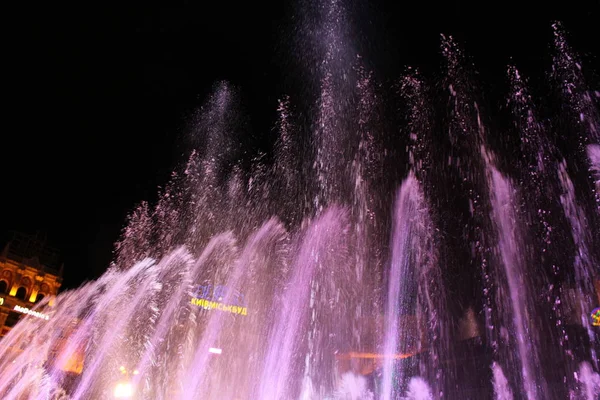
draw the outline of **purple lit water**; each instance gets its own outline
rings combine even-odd
[[[595,182],[595,187],[597,199],[600,194],[600,145],[598,144],[588,145],[587,151],[589,159],[590,159],[592,176]],[[600,208],[600,202],[599,205]]]
[[[592,284],[593,274],[598,271],[592,253],[589,248],[589,244],[592,240],[591,233],[587,225],[588,223],[583,210],[577,203],[574,190],[574,186],[566,170],[566,163],[562,162],[559,167],[559,177],[563,193],[560,197],[563,209],[571,228],[571,234],[577,250],[573,263],[574,277],[574,281],[572,294],[569,299],[576,316],[580,319],[581,324],[587,332],[591,343],[595,342],[596,331],[592,325],[587,310],[595,308]],[[590,346],[591,360],[597,369],[598,363],[597,350],[595,346]]]
[[[494,362],[492,366],[493,376],[494,394],[496,400],[513,400],[514,398],[513,394],[508,381],[500,365]]]
[[[600,152],[598,93],[584,80],[584,66],[567,44],[562,28],[556,24],[550,94],[561,112],[547,121],[529,91],[526,78],[514,66],[508,67],[510,128],[501,128],[500,111],[487,109],[468,59],[452,37],[441,38],[445,78],[432,83],[411,67],[396,85],[380,85],[352,46],[351,19],[342,1],[319,3],[298,31],[317,63],[309,67],[316,92],[307,110],[292,96],[281,96],[274,131],[278,134],[269,155],[242,148],[246,125],[237,88],[221,81],[196,116],[190,135],[193,149],[152,204],[143,202],[133,211],[116,247],[114,262],[100,278],[36,305],[51,317],[48,321],[25,316],[0,343],[0,398],[5,399],[112,399],[117,383],[130,383],[136,399],[306,400],[571,399],[597,400],[600,391],[598,329],[591,324],[590,312],[599,305],[593,281],[599,278]],[[80,374],[64,373],[76,353],[84,356]]]
[[[530,278],[526,269],[526,262],[523,233],[517,213],[518,196],[510,181],[501,174],[494,165],[493,157],[483,148],[482,152],[488,168],[488,183],[490,187],[490,197],[492,212],[492,218],[496,226],[498,244],[497,249],[501,260],[502,268],[496,271],[498,281],[495,309],[500,316],[501,332],[498,340],[509,342],[503,345],[510,346],[513,353],[503,357],[502,362],[513,370],[521,369],[522,389],[527,399],[548,398],[545,384],[539,374],[541,367],[539,356],[542,350],[537,337],[537,328],[532,317],[535,313],[533,302]]]
[[[441,315],[431,297],[438,295],[444,299],[444,293],[429,293],[435,282],[430,281],[440,278],[434,270],[438,268],[438,259],[434,239],[435,231],[421,187],[414,175],[410,173],[398,191],[393,216],[394,222],[391,240],[391,249],[390,282],[388,286],[383,337],[383,353],[386,357],[383,362],[383,374],[381,400],[397,399],[403,392],[398,382],[403,382],[407,377],[407,370],[395,362],[394,354],[416,354],[433,343],[423,343],[421,323],[433,331],[440,325],[428,324],[430,315]],[[415,387],[408,390],[415,396],[425,384],[414,383]]]

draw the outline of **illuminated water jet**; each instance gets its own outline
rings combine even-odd
[[[115,261],[99,279],[36,306],[0,343],[0,396],[4,399],[108,399],[116,397],[147,399],[283,400],[292,399],[495,399],[504,400],[567,398],[588,400],[598,396],[598,329],[591,323],[590,312],[598,306],[598,247],[600,152],[598,96],[587,87],[578,62],[558,24],[555,28],[553,76],[562,112],[549,122],[540,117],[524,78],[514,65],[508,68],[510,129],[498,129],[501,119],[485,107],[461,49],[451,37],[441,38],[446,73],[440,84],[429,84],[417,70],[410,69],[392,89],[378,84],[351,47],[344,3],[335,1],[320,5],[317,31],[323,33],[321,61],[313,71],[318,92],[308,110],[298,110],[293,96],[284,96],[278,105],[277,140],[271,155],[240,152],[241,115],[237,88],[220,81],[199,114],[192,133],[194,149],[162,191],[156,204],[142,203],[133,211],[116,247]],[[402,117],[387,114],[382,105],[398,96]],[[556,140],[558,126],[568,126],[574,140]]]

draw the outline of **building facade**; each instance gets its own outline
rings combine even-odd
[[[57,294],[62,282],[62,267],[58,268],[58,251],[45,245],[45,241],[38,236],[32,236],[19,233],[14,233],[0,255],[0,337],[6,335],[19,319],[27,315],[35,318],[50,319],[42,310],[32,310],[43,298],[49,298],[49,306],[53,306],[53,300]]]

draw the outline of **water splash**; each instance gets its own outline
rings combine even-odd
[[[563,191],[560,197],[564,211],[571,228],[571,235],[577,249],[573,262],[573,272],[571,280],[571,310],[575,317],[585,329],[591,345],[595,343],[596,333],[591,324],[587,310],[593,309],[593,282],[597,269],[589,244],[592,240],[588,226],[588,221],[583,210],[577,202],[573,183],[568,173],[566,164],[564,160],[560,165],[558,173]],[[597,369],[599,363],[595,344],[589,347],[591,361]]]
[[[591,170],[595,186],[596,193],[600,193],[600,145],[589,145],[587,148],[587,153],[590,160],[591,166]]]
[[[423,379],[419,377],[413,377],[409,382],[408,387],[408,391],[406,396],[406,400],[433,400],[434,398],[431,392],[431,389]]]
[[[572,398],[579,400],[596,400],[600,395],[600,374],[594,371],[589,363],[584,362],[580,366],[580,368],[576,377],[579,384],[579,387]]]
[[[546,398],[545,383],[540,375],[541,367],[539,357],[541,350],[536,328],[532,323],[535,310],[531,293],[531,280],[525,266],[526,259],[522,256],[523,252],[521,245],[524,241],[522,227],[518,225],[518,215],[516,214],[517,194],[510,181],[503,176],[494,165],[493,157],[483,148],[482,153],[487,164],[493,219],[496,225],[498,237],[498,250],[502,265],[502,269],[497,271],[499,285],[496,302],[496,307],[499,313],[502,327],[510,332],[510,336],[503,338],[507,342],[513,335],[516,342],[517,355],[510,364],[512,368],[521,368],[522,385],[527,399]],[[505,280],[506,288],[499,283]],[[506,312],[509,306],[512,312]],[[509,356],[507,361],[513,357]]]
[[[337,400],[374,400],[374,396],[372,392],[369,391],[365,378],[359,375],[358,376],[350,372],[342,375],[341,377],[340,388],[334,397]]]
[[[240,152],[245,124],[237,89],[225,82],[219,83],[196,117],[190,134],[195,149],[160,192],[156,203],[142,203],[131,214],[116,249],[115,261],[101,278],[32,307],[50,315],[49,322],[26,315],[0,343],[0,394],[4,399],[110,398],[117,383],[131,384],[138,398],[173,399],[201,398],[214,399],[462,399],[469,396],[468,381],[478,384],[476,398],[489,398],[495,389],[497,399],[548,398],[551,391],[589,400],[598,394],[597,333],[587,320],[597,277],[597,220],[585,206],[586,184],[576,171],[591,171],[597,193],[599,168],[597,95],[586,86],[580,64],[561,33],[557,33],[553,75],[562,95],[557,119],[570,129],[560,130],[561,140],[577,138],[577,150],[557,143],[554,121],[542,121],[517,67],[510,67],[512,117],[521,145],[507,151],[510,142],[488,122],[496,116],[484,109],[472,73],[474,67],[452,37],[441,39],[447,70],[440,89],[412,69],[400,80],[401,106],[392,103],[351,44],[347,5],[333,1],[317,4],[318,36],[314,103],[301,110],[293,96],[284,96],[279,103],[274,154]],[[464,342],[478,347],[473,353],[492,353],[493,362],[460,352]],[[560,351],[542,351],[559,337]],[[388,115],[389,109],[407,109],[406,116]],[[587,151],[586,168],[578,168],[583,150]],[[576,325],[565,317],[576,314]],[[484,317],[486,330],[478,329]]]
[[[496,400],[513,400],[514,398],[510,385],[500,365],[494,362],[492,365],[493,374],[494,392]]]
[[[428,268],[436,268],[436,252],[432,236],[432,224],[420,185],[411,173],[403,183],[397,195],[395,210],[391,249],[391,264],[388,282],[385,328],[383,351],[385,358],[383,362],[383,374],[382,399],[387,400],[397,397],[401,388],[393,385],[400,386],[407,377],[407,371],[396,363],[397,355],[406,356],[420,352],[427,345],[424,331],[427,326],[418,326],[425,318],[419,318],[425,310],[436,312],[419,301],[424,300],[418,296],[420,288],[424,288],[430,281],[421,278],[427,276]]]

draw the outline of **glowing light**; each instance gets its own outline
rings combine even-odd
[[[209,353],[217,354],[221,354],[222,353],[222,349],[218,348],[214,348],[212,347],[210,348],[209,349]]]
[[[0,297],[0,305],[3,305],[4,303],[4,298]]]
[[[594,309],[591,314],[591,321],[593,326],[600,326],[600,307],[597,307],[599,308]]]
[[[116,386],[114,390],[114,397],[119,399],[130,398],[133,396],[133,387],[131,383],[127,382],[121,382],[116,385]]]
[[[48,320],[50,319],[48,315],[35,311],[28,309],[28,308],[15,305],[14,310],[22,313],[36,317],[41,319]]]
[[[380,354],[376,353],[356,352],[348,352],[350,353],[340,354],[336,355],[336,358],[341,360],[358,359],[383,359],[387,358],[400,359],[405,359],[413,356],[417,354],[417,353],[392,354]]]

